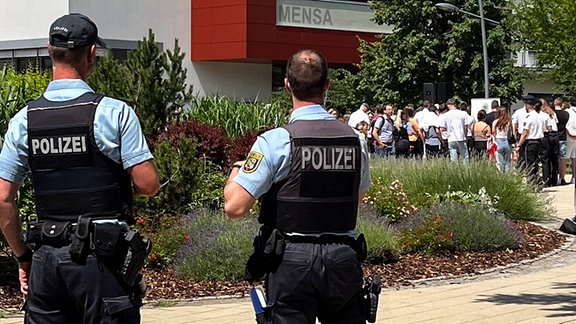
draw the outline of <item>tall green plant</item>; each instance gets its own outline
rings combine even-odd
[[[8,127],[8,123],[13,116],[29,102],[41,96],[50,81],[50,75],[48,71],[43,71],[31,66],[26,69],[24,73],[17,73],[13,67],[5,65],[0,72],[0,135],[2,139]]]
[[[237,138],[248,132],[286,124],[291,106],[286,106],[283,100],[266,104],[258,102],[246,102],[234,100],[223,96],[215,96],[210,97],[194,98],[191,102],[191,108],[186,114],[187,119],[195,120],[207,124],[217,126],[224,130],[227,136],[233,138]]]
[[[48,71],[43,71],[31,66],[26,69],[23,73],[17,73],[13,67],[9,66],[4,66],[0,72],[0,146],[1,146],[11,118],[30,101],[39,97],[43,92],[50,81],[50,75]],[[27,217],[35,213],[30,180],[28,179],[21,188],[18,198],[18,203],[20,215]],[[6,251],[7,245],[3,235],[0,235],[0,251]]]
[[[89,80],[90,85],[98,92],[127,101],[134,109],[140,120],[144,133],[148,137],[154,137],[159,134],[170,121],[170,117],[181,112],[183,106],[192,99],[192,87],[185,83],[187,71],[183,66],[184,56],[176,38],[173,49],[162,52],[159,46],[155,41],[154,33],[150,29],[148,37],[138,42],[137,48],[129,52],[127,62],[120,62],[108,55],[101,60]]]

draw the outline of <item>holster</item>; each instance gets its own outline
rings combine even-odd
[[[377,318],[377,313],[379,301],[379,295],[381,291],[381,280],[380,275],[376,274],[371,276],[371,280],[363,288],[363,295],[365,303],[365,313],[367,322],[371,323],[375,323]]]
[[[124,234],[124,241],[127,246],[127,251],[118,273],[120,277],[128,286],[132,287],[135,283],[144,264],[147,256],[150,252],[152,248],[152,243],[150,239],[140,234],[137,230],[132,229]]]
[[[250,256],[246,265],[246,280],[251,282],[261,280],[267,273],[274,272],[278,269],[283,257],[285,248],[285,239],[281,232],[277,229],[266,226],[262,226],[260,229],[259,235],[255,237],[253,243],[254,251],[252,255]]]
[[[365,237],[363,233],[359,234],[354,243],[351,247],[356,251],[359,262],[363,262],[367,257],[368,250],[367,249],[367,243]]]

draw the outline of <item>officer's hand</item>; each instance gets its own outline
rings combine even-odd
[[[27,295],[28,291],[28,281],[30,273],[32,262],[22,262],[20,263],[19,264],[19,279],[21,288],[21,292],[25,295]]]

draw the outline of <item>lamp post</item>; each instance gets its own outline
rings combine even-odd
[[[480,16],[467,11],[462,10],[458,7],[454,5],[447,3],[437,3],[435,6],[439,9],[444,11],[457,13],[461,13],[475,17],[480,19],[481,27],[481,31],[483,50],[484,76],[484,86],[485,98],[489,98],[489,87],[488,64],[488,60],[487,45],[485,25],[485,21],[487,21],[497,25],[499,24],[498,22],[484,17],[483,6],[482,0],[478,0],[479,6],[479,10]]]

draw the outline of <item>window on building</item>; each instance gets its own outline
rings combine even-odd
[[[286,73],[286,69],[285,64],[282,65],[278,64],[274,64],[272,67],[272,91],[279,91],[283,90],[284,86],[284,80]]]

